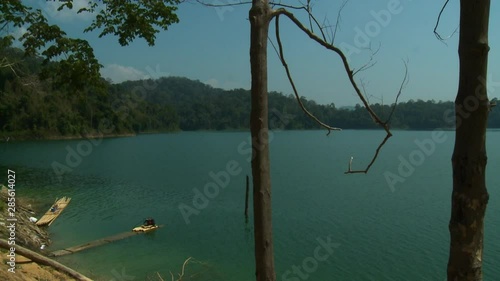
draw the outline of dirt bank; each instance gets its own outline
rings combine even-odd
[[[28,219],[35,214],[32,208],[33,200],[21,198],[13,191],[0,184],[0,238],[5,240],[1,244],[0,253],[2,260],[0,267],[0,280],[18,281],[35,280],[80,280],[63,273],[59,272],[52,266],[47,266],[42,264],[50,264],[52,260],[44,257],[49,253],[41,249],[42,244],[48,246],[51,242],[48,233],[43,229],[39,227]],[[38,262],[34,262],[26,257],[36,260]],[[19,252],[23,249],[23,256]],[[53,263],[57,267],[57,263]]]

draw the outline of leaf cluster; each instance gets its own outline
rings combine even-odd
[[[40,75],[42,79],[51,79],[54,85],[65,85],[76,91],[87,85],[91,85],[102,91],[106,88],[100,76],[101,65],[95,56],[92,48],[86,40],[71,37],[56,24],[51,24],[40,9],[35,9],[18,0],[5,0],[0,3],[0,48],[10,47],[17,39],[22,44],[26,57],[42,56],[44,68]],[[89,1],[87,7],[79,9],[76,13],[91,13],[96,17],[84,31],[88,32],[100,29],[100,37],[110,34],[117,36],[120,45],[127,45],[138,37],[146,40],[149,45],[154,45],[156,34],[162,30],[167,30],[170,25],[179,22],[176,12],[180,0],[149,0],[141,1],[119,0],[104,0],[99,2]],[[73,9],[73,0],[61,0],[58,10]],[[16,28],[25,28],[26,32],[19,38],[15,38],[9,31]]]

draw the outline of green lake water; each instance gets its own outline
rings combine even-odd
[[[251,175],[249,134],[245,132],[218,133],[204,132],[175,134],[142,135],[138,137],[105,139],[94,144],[84,140],[0,143],[0,182],[5,183],[7,168],[17,171],[17,196],[32,196],[40,199],[42,209],[48,208],[56,197],[69,196],[73,201],[49,229],[53,240],[50,249],[56,250],[127,231],[150,215],[166,227],[144,235],[140,235],[57,259],[98,280],[147,280],[158,272],[170,281],[169,271],[178,272],[186,258],[193,257],[196,261],[188,266],[185,280],[254,281],[254,267],[252,215],[247,225],[243,217],[246,175]],[[362,281],[445,280],[449,241],[448,226],[452,182],[451,175],[451,157],[455,132],[434,133],[430,131],[395,131],[368,174],[345,175],[350,157],[354,157],[353,168],[364,168],[384,135],[383,131],[347,130],[327,136],[324,131],[289,131],[273,132],[271,143],[273,206],[273,224],[277,281],[315,280]],[[496,280],[500,273],[500,245],[498,241],[500,209],[499,197],[500,179],[500,131],[488,131],[488,185],[490,197],[486,221],[484,262],[485,280]],[[226,173],[228,164],[233,175],[229,175],[227,186],[212,194],[207,206],[193,205],[196,189],[202,192],[207,184],[213,188],[217,183],[210,174]],[[52,167],[56,162],[71,167],[59,179]],[[201,207],[186,220],[178,206]],[[68,149],[86,154],[79,160],[68,156]],[[326,240],[335,247],[321,248]],[[393,175],[392,187],[385,175]],[[402,171],[397,171],[402,162],[407,164]],[[425,143],[424,150],[416,144]]]

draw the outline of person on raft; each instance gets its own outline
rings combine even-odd
[[[154,219],[152,218],[147,218],[144,223],[144,226],[154,226],[156,225]]]
[[[50,211],[53,212],[53,213],[57,211],[58,207],[58,206],[56,203],[55,205],[51,207]]]

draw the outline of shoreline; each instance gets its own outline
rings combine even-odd
[[[138,135],[134,133],[112,134],[96,134],[76,135],[60,136],[34,137],[15,137],[5,136],[4,132],[0,137],[0,143],[16,142],[37,141],[47,141],[70,140],[96,139],[130,137],[134,137]]]
[[[225,130],[197,130],[191,131],[189,130],[185,131],[181,130],[167,131],[151,131],[136,133],[100,134],[96,133],[81,135],[71,135],[65,136],[55,135],[43,137],[28,137],[24,135],[18,135],[14,134],[13,137],[4,132],[0,132],[0,143],[34,141],[47,141],[70,140],[96,139],[132,137],[143,135],[166,134],[173,134],[183,132],[209,132],[214,133],[218,132],[222,133],[233,132],[249,132],[249,129],[229,129]],[[418,129],[396,128],[391,128],[391,131],[432,131],[438,129],[444,131],[455,131],[455,128],[436,128]],[[274,130],[270,127],[269,131],[325,131],[321,128],[301,129],[284,129]],[[353,131],[351,130],[360,131],[385,131],[380,128],[347,128],[341,130],[346,131]],[[500,128],[487,128],[487,131],[498,131]]]
[[[41,250],[41,245],[50,245],[51,241],[48,232],[43,228],[38,227],[35,223],[31,222],[29,218],[35,215],[32,205],[36,204],[36,199],[19,196],[14,189],[9,189],[0,183],[0,195],[1,199],[0,218],[2,226],[0,232],[5,239],[0,239],[0,251],[3,258],[0,273],[0,280],[24,281],[25,280],[93,280],[72,269],[65,266],[52,258],[48,257],[48,250]]]
[[[184,132],[189,133],[204,132],[217,133],[240,132],[249,132],[249,130],[241,129],[230,129],[226,130],[206,130],[184,131],[180,130],[170,131],[152,131],[137,133],[104,134],[71,135],[67,136],[53,136],[32,138],[26,137],[11,138],[0,132],[0,143],[15,142],[38,141],[48,141],[71,140],[98,139],[117,138],[136,137],[142,135],[167,134],[174,134]],[[436,128],[418,129],[396,128],[391,128],[391,132],[402,131],[428,131],[439,130],[448,132],[455,131],[455,128]],[[295,131],[326,131],[322,128],[306,129],[286,129],[274,130],[270,128],[270,131],[292,132]],[[350,128],[348,129],[342,129],[342,131],[385,131],[380,128]],[[500,131],[500,128],[487,128],[486,131]]]

